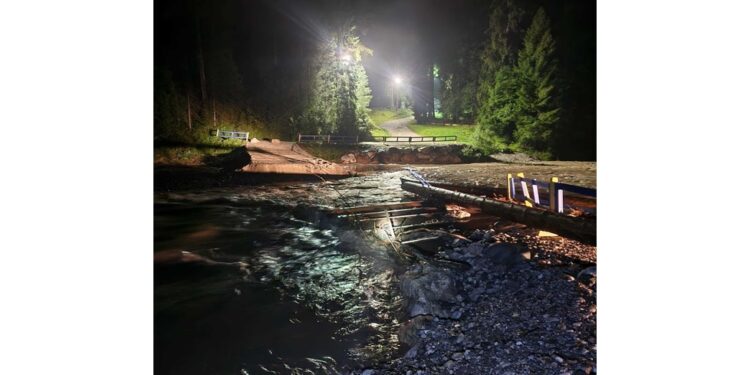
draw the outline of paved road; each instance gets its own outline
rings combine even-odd
[[[409,117],[386,121],[379,126],[388,132],[390,136],[420,136],[420,135],[410,130],[406,125],[413,120],[413,116]]]

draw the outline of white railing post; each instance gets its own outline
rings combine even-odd
[[[507,192],[508,200],[512,202],[515,198],[515,192],[514,179],[512,174],[508,172],[507,177]]]
[[[527,185],[525,179],[525,175],[522,173],[517,173],[517,175],[521,180],[521,184],[524,197],[524,204],[528,207],[533,207]]]
[[[557,212],[556,207],[557,203],[556,194],[556,183],[559,181],[557,177],[551,177],[549,184],[549,207],[550,211],[555,212]]]

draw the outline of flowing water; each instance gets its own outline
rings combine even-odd
[[[397,202],[414,199],[401,191],[398,179],[403,172],[391,172],[330,182],[287,184],[273,186],[228,188],[197,192],[157,194],[155,205],[155,246],[157,262],[155,268],[155,368],[157,374],[263,374],[337,373],[341,369],[356,368],[394,355],[399,349],[396,333],[404,304],[398,292],[398,277],[406,264],[386,242],[356,225],[332,225],[321,219],[320,209]]]

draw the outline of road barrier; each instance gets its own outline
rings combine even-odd
[[[346,136],[324,135],[306,135],[298,134],[298,143],[314,143],[337,144],[355,144],[359,142],[359,136]]]
[[[593,189],[559,182],[558,177],[552,177],[549,183],[543,182],[536,179],[527,179],[523,173],[518,173],[515,178],[510,172],[507,176],[507,195],[510,201],[522,201],[527,207],[537,207],[546,208],[553,212],[560,213],[564,213],[564,191],[588,197],[596,198],[596,189]],[[547,190],[549,198],[548,200],[540,198],[539,189],[540,187]],[[516,182],[520,183],[521,191],[523,199],[518,199],[519,195],[516,190]],[[529,184],[532,188],[529,192]]]
[[[383,142],[437,142],[456,141],[458,136],[375,136],[372,138],[376,141]]]
[[[314,143],[337,144],[354,144],[359,143],[359,136],[353,136],[321,135],[308,135],[298,134],[298,143]],[[371,138],[377,142],[406,142],[410,143],[415,142],[439,142],[456,141],[458,136],[375,136]]]

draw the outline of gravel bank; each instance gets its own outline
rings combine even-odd
[[[596,248],[558,237],[539,237],[539,232],[524,227],[498,223],[496,227],[505,227],[504,231],[475,231],[466,238],[452,233],[431,231],[422,235],[430,237],[441,236],[444,241],[433,258],[454,262],[464,267],[441,267],[430,262],[412,266],[402,279],[402,292],[409,302],[406,307],[408,319],[401,327],[399,338],[406,348],[402,357],[352,374],[596,374]]]

